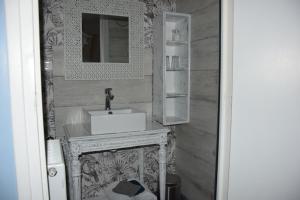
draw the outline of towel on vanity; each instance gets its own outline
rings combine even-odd
[[[134,184],[126,180],[119,182],[112,190],[113,192],[126,195],[130,197],[137,195],[143,186]]]
[[[135,196],[131,197],[127,196],[128,195],[119,194],[114,192],[113,189],[114,188],[119,184],[119,182],[115,182],[111,184],[104,190],[104,194],[105,193],[107,199],[110,200],[157,200],[157,197],[152,193],[142,184],[141,184],[145,189],[145,191]]]

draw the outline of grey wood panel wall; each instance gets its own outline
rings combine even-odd
[[[72,81],[64,79],[64,54],[63,46],[53,48],[53,70],[54,76],[53,80],[54,88],[55,122],[56,126],[56,135],[59,136],[63,135],[63,125],[67,123],[77,123],[81,121],[81,112],[82,108],[104,109],[105,103],[105,98],[104,89],[109,87],[113,88],[113,94],[116,96],[112,102],[112,108],[120,108],[129,107],[136,108],[147,113],[148,118],[152,117],[152,48],[145,48],[144,53],[144,59],[145,75],[144,79],[138,80],[110,80],[88,81]]]
[[[218,106],[219,70],[219,1],[215,0],[204,0],[200,1],[190,0],[176,0],[177,12],[190,13],[192,17],[191,72],[191,108],[190,123],[176,127],[176,170],[182,180],[182,193],[190,200],[210,200],[214,198],[215,173],[216,161],[217,133]]]

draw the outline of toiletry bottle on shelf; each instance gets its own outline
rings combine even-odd
[[[172,40],[175,41],[179,41],[180,39],[180,31],[178,29],[174,29],[173,31],[172,29]]]
[[[173,70],[179,69],[180,68],[179,57],[180,56],[172,56],[171,67]]]
[[[171,69],[170,60],[170,56],[166,56],[166,69],[169,70]]]

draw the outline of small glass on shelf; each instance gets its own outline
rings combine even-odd
[[[180,57],[178,56],[172,56],[171,66],[171,70],[172,68],[174,70],[179,68],[180,66]]]
[[[172,32],[172,41],[180,41],[180,40],[181,36],[180,38],[180,33],[179,29],[173,29]]]
[[[170,56],[166,56],[166,69],[168,70],[172,70],[171,67],[170,60]]]
[[[184,60],[186,59],[182,59],[181,56],[168,56],[170,55],[166,56],[166,71],[184,71],[188,70],[188,67]]]

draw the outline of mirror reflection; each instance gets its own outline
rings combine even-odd
[[[91,62],[114,63],[129,63],[129,30],[128,17],[115,16],[105,15],[86,13],[82,13],[82,62]]]

